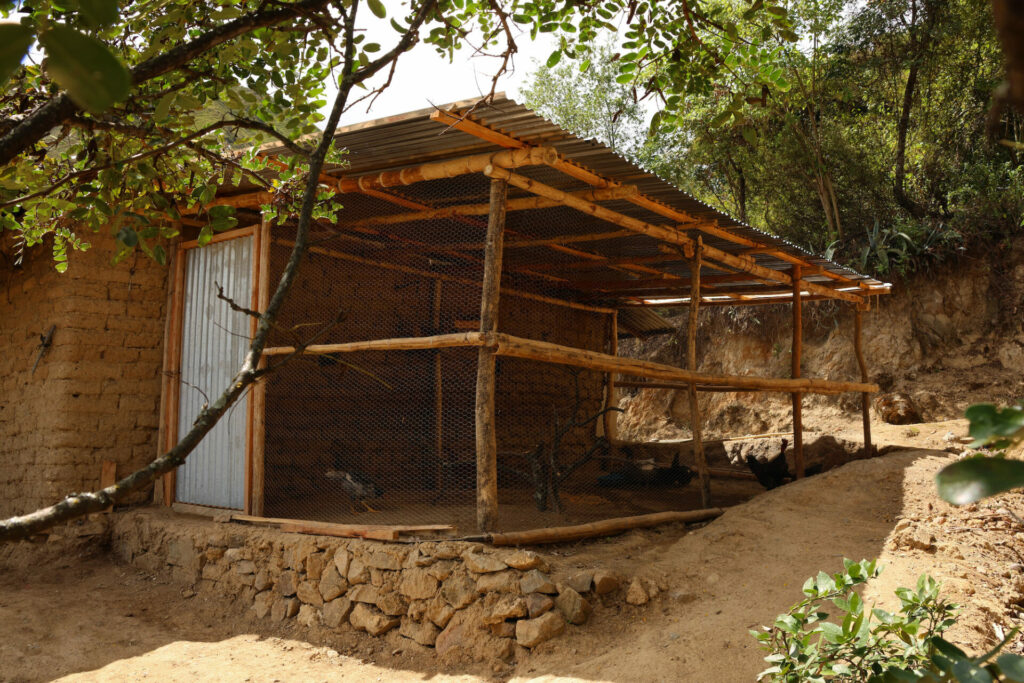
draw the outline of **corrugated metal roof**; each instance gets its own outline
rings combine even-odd
[[[887,284],[815,255],[797,245],[746,224],[690,196],[667,181],[629,161],[597,141],[581,139],[501,94],[490,103],[472,109],[472,120],[530,145],[554,147],[564,158],[613,181],[637,186],[642,195],[751,241],[771,247],[872,290],[886,289]],[[346,166],[326,169],[330,175],[356,176],[469,155],[501,151],[501,146],[430,119],[435,110],[464,111],[476,104],[473,99],[339,128],[335,145],[346,150]],[[573,214],[573,230],[601,232],[608,224],[565,207],[530,211],[527,234],[534,239],[564,234],[566,222],[559,212]],[[639,234],[605,243],[589,242],[586,247],[609,258],[657,256],[660,244],[659,240]],[[444,206],[453,200],[464,201],[465,194],[456,192],[452,181],[438,180],[397,188],[403,196],[434,206]],[[547,166],[520,167],[516,172],[564,191],[572,191],[587,187],[579,181]],[[671,221],[629,201],[602,202],[617,212],[657,225]],[[703,234],[704,244],[739,256],[748,247],[712,234]],[[769,253],[743,254],[754,259],[758,265],[787,272],[792,264]],[[731,289],[749,290],[762,283],[754,279],[715,285],[708,295],[726,294]],[[686,262],[682,258],[676,263],[659,263],[659,270],[672,276],[687,277]],[[820,273],[803,277],[808,282],[835,284],[834,280]],[[530,262],[529,248],[515,252],[509,262]],[[392,214],[396,208],[381,204],[381,211]],[[603,278],[622,276],[614,271],[605,271]],[[509,227],[516,227],[515,213],[509,215]],[[509,197],[525,195],[513,189]],[[704,271],[714,275],[713,263]]]

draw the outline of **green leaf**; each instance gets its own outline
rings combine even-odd
[[[844,638],[843,629],[838,625],[828,622],[822,622],[818,628],[827,642],[835,644],[843,642]]]
[[[117,0],[79,0],[79,8],[81,14],[89,25],[96,27],[107,26],[116,22],[119,15],[118,4]]]
[[[1006,653],[1001,655],[996,659],[996,663],[1007,680],[1017,683],[1024,683],[1024,658],[1019,655]]]
[[[18,68],[34,39],[34,33],[29,27],[15,23],[0,23],[0,85],[4,85]]]
[[[562,50],[557,50],[552,52],[546,62],[547,68],[552,68],[557,65],[560,61],[562,56]]]
[[[976,457],[963,460],[943,468],[935,477],[939,495],[946,501],[957,505],[968,504],[1005,491],[1024,486],[1024,462],[990,457]]]
[[[153,247],[152,251],[152,255],[154,259],[159,265],[164,266],[166,265],[166,254],[165,250],[162,245],[157,244]]]
[[[75,103],[92,113],[99,113],[128,96],[131,84],[130,75],[117,57],[100,41],[64,25],[56,25],[39,36],[39,41],[46,50],[48,57],[47,70],[51,76],[68,94]]]
[[[989,673],[969,660],[963,659],[954,662],[952,668],[953,673],[959,683],[993,683],[994,680]]]
[[[120,229],[115,238],[127,247],[135,247],[138,243],[138,235],[135,230],[127,226]]]
[[[382,19],[386,17],[387,12],[382,0],[367,0],[368,5],[372,13],[377,17]]]
[[[167,119],[169,115],[170,109],[176,98],[176,94],[172,92],[164,95],[158,102],[154,110],[153,116],[155,121],[162,121]]]

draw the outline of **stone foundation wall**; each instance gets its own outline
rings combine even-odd
[[[636,605],[646,604],[658,587],[637,577],[631,581],[598,567],[558,570],[544,554],[524,550],[487,548],[477,543],[438,541],[401,544],[286,533],[275,530],[176,515],[164,510],[145,509],[121,513],[112,518],[111,547],[121,558],[151,572],[167,571],[197,592],[232,597],[249,606],[256,618],[273,622],[291,621],[305,628],[333,631],[363,631],[375,637],[393,633],[434,649],[438,655],[482,661],[497,659],[506,661],[586,623],[595,610],[624,602]]]

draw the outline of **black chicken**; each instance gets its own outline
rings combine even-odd
[[[792,479],[786,460],[785,453],[788,446],[788,439],[782,439],[780,452],[774,459],[761,463],[753,454],[748,454],[745,459],[748,467],[765,489],[770,490],[784,484],[786,479]]]
[[[693,479],[694,473],[692,469],[679,463],[679,457],[678,452],[674,457],[670,467],[658,466],[653,459],[628,463],[622,468],[597,477],[597,485],[604,487],[634,487],[667,488],[675,486],[685,486]]]
[[[338,441],[331,445],[334,453],[333,463],[334,467],[326,471],[324,477],[329,480],[338,482],[349,498],[353,514],[357,513],[355,506],[357,502],[363,505],[367,511],[376,512],[367,501],[377,499],[383,495],[383,490],[378,486],[365,474],[353,469],[343,469],[344,465]]]

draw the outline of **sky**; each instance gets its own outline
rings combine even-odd
[[[349,109],[342,118],[341,126],[480,96],[490,90],[492,76],[500,66],[501,60],[491,57],[474,55],[472,49],[465,49],[455,55],[451,62],[437,54],[432,46],[419,44],[401,57],[391,85],[377,98],[367,113],[367,101]],[[537,66],[534,62],[543,63],[552,51],[554,43],[549,34],[543,35],[534,43],[526,33],[517,37],[518,52],[514,59],[514,70],[499,81],[497,90],[515,98]],[[394,43],[396,34],[387,22],[375,21],[367,31],[367,41],[380,43],[383,51]],[[373,84],[383,83],[385,77],[380,74]]]

